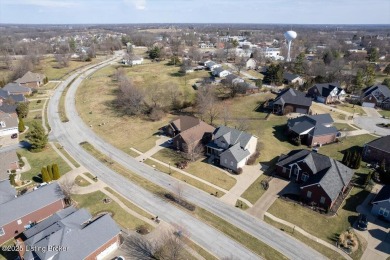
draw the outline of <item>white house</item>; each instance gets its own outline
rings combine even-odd
[[[268,48],[263,49],[264,55],[267,59],[268,58],[275,60],[284,60],[284,58],[280,53],[280,49],[278,48],[270,48],[266,47]]]
[[[138,56],[134,56],[130,57],[126,57],[122,59],[122,63],[125,65],[129,65],[133,66],[135,65],[139,65],[143,63],[143,58]]]
[[[226,70],[221,67],[216,67],[218,68],[215,68],[212,72],[213,75],[219,77],[225,77],[230,74],[231,74],[230,72]]]
[[[246,69],[255,69],[257,68],[257,64],[256,61],[252,58],[251,58],[247,60],[246,63]]]
[[[211,71],[212,71],[217,68],[219,67],[223,67],[222,66],[221,64],[218,64],[214,62],[209,60],[208,62],[207,60],[204,64],[204,66],[205,66]]]
[[[18,134],[18,119],[15,117],[13,117],[9,114],[0,112],[0,138],[11,138],[14,134],[14,137],[16,133],[16,137]]]

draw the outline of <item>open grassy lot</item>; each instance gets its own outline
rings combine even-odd
[[[361,204],[369,193],[370,192],[355,186],[338,211],[336,216],[328,217],[294,203],[285,201],[281,199],[277,199],[268,211],[279,218],[283,219],[300,227],[306,231],[330,243],[334,243],[339,234],[343,232],[353,225],[353,224],[357,219],[358,214],[356,211],[356,207]],[[354,258],[356,259],[360,259],[362,252],[360,250]]]
[[[117,204],[116,202],[112,201],[109,203],[103,203],[103,199],[108,197],[105,194],[99,191],[97,191],[92,193],[83,195],[72,195],[72,200],[76,201],[78,208],[86,208],[94,217],[100,213],[110,213],[114,220],[121,226],[126,229],[133,230],[139,226],[144,225],[148,226],[148,229],[152,231],[153,227],[143,221],[128,213]]]
[[[315,102],[313,102],[311,108],[311,109],[313,112],[313,114],[322,114],[329,113],[334,120],[345,120],[347,116],[341,113],[336,112],[331,108],[333,107],[324,107],[320,105]]]
[[[217,194],[217,197],[222,197],[225,193],[197,180],[187,176],[179,172],[178,172],[171,168],[171,171],[169,168],[150,159],[148,159],[143,162],[145,163],[164,173],[171,175],[173,177],[183,181],[199,189],[204,191],[209,194]],[[177,187],[177,189],[182,189],[185,187],[181,186],[183,187]]]
[[[144,210],[137,206],[127,199],[125,198],[121,195],[110,188],[108,187],[105,188],[105,189],[116,197],[122,202],[130,209],[136,212],[145,217],[150,219],[155,216],[150,214]]]
[[[356,129],[345,123],[334,123],[333,126],[334,126],[340,131],[351,131],[356,130]]]
[[[63,149],[62,145],[58,143],[54,143],[56,147],[75,167],[80,167],[79,163],[77,163],[77,161],[72,157],[71,157],[65,149]]]
[[[57,87],[60,83],[58,82],[49,82],[43,86],[40,87],[39,90],[51,90]]]
[[[268,178],[269,177],[263,174],[259,176],[249,187],[241,196],[243,198],[247,200],[253,204],[264,194],[266,190],[265,191],[260,182]]]
[[[355,105],[348,103],[342,103],[344,104],[335,105],[335,108],[348,112],[355,115],[366,115],[365,111],[363,110],[361,106],[357,105]]]
[[[328,248],[328,247],[324,246],[321,244],[310,239],[298,232],[293,230],[291,227],[285,225],[275,221],[266,216],[264,216],[264,221],[274,226],[275,227],[285,231],[285,233],[299,240],[324,255],[328,258],[334,260],[340,260],[345,259],[344,257],[337,252]]]
[[[185,169],[185,171],[191,174],[207,181],[220,187],[224,189],[229,190],[235,185],[236,181],[234,178],[223,172],[210,165],[203,159],[199,159],[198,161],[194,162],[190,162],[188,168]],[[152,156],[154,158],[166,163],[171,162],[171,165],[173,165],[177,162],[182,160],[179,154],[175,151],[171,149],[165,148]]]
[[[38,100],[33,100],[29,102],[29,110],[32,110],[43,109],[44,103],[45,103],[45,99],[40,99]]]
[[[97,182],[97,180],[93,178],[95,178],[95,175],[94,177],[91,173],[87,172],[86,172],[82,174],[86,175],[89,179],[90,179],[96,182]]]
[[[264,75],[255,70],[249,70],[245,71],[246,73],[256,78],[263,79],[264,77]]]
[[[380,110],[382,111],[378,111],[382,116],[386,117],[390,117],[390,110]]]
[[[33,178],[41,173],[41,167],[45,167],[49,164],[57,163],[59,168],[61,176],[66,173],[71,170],[71,169],[61,157],[48,145],[43,151],[37,153],[33,153],[25,149],[18,149],[17,152],[22,156],[26,157],[31,167],[29,171],[22,173],[21,177],[23,180],[27,180],[40,181],[40,177],[39,179]]]
[[[90,185],[91,183],[81,176],[80,175],[76,177],[75,180],[75,184],[81,187],[85,187]]]

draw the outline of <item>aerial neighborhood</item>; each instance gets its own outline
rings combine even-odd
[[[388,25],[324,25],[297,24],[291,27],[283,24],[208,23],[72,24],[13,24],[0,20],[0,223],[0,259],[118,259],[363,259],[390,259],[390,38]],[[149,1],[128,1],[137,10],[152,11]],[[68,8],[65,2],[37,2]]]

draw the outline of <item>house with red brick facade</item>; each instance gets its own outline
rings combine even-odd
[[[65,207],[64,196],[58,184],[54,183],[44,186],[38,189],[16,197],[16,192],[7,179],[0,184],[0,193],[4,196],[0,196],[0,244],[1,244],[25,231],[26,228],[32,223],[38,222],[50,216]]]
[[[325,104],[329,104],[339,100],[341,101],[345,100],[346,92],[341,87],[339,83],[325,83],[319,84],[320,83],[316,84],[312,87],[308,89],[308,95],[317,101]]]
[[[302,144],[309,146],[323,145],[335,142],[337,138],[338,132],[337,128],[333,126],[334,121],[329,114],[322,114],[318,115],[306,115],[288,120],[287,123],[288,131],[288,135],[292,138],[299,138]]]
[[[290,88],[279,93],[275,99],[269,102],[269,105],[273,113],[278,114],[286,114],[294,112],[304,114],[310,114],[310,108],[312,103],[312,99],[310,97],[306,97],[306,94],[300,91]]]
[[[363,150],[362,157],[365,162],[372,163],[380,165],[384,160],[385,162],[387,167],[390,167],[390,135],[382,137],[381,137],[370,142],[364,145]]]
[[[25,260],[48,259],[66,260],[73,259],[85,259],[89,260],[102,259],[114,251],[119,247],[121,241],[119,228],[113,219],[107,214],[101,215],[94,218],[91,215],[86,209],[77,209],[71,206],[60,211],[25,231],[17,240],[17,245],[24,249],[19,255]],[[49,250],[55,245],[59,250]],[[39,250],[41,248],[47,250]]]
[[[286,155],[282,154],[279,159],[276,165],[276,174],[293,182],[298,183],[299,187],[301,200],[309,204],[313,204],[326,209],[331,209],[337,198],[345,192],[354,174],[353,170],[347,167],[341,163],[327,156],[307,150],[294,150]]]
[[[30,71],[29,71],[23,75],[23,77],[17,79],[15,82],[26,87],[33,88],[37,88],[44,84],[46,76],[42,74],[36,73],[34,73]]]
[[[384,109],[390,109],[390,90],[387,86],[383,85],[373,85],[373,86],[363,89],[363,93],[361,97],[361,102],[363,107],[380,107]]]

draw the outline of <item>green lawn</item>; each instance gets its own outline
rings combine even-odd
[[[229,190],[235,185],[236,181],[234,178],[223,172],[217,169],[203,161],[204,160],[199,159],[198,161],[194,162],[190,162],[188,167],[183,170],[195,176],[205,180],[224,189]],[[171,162],[172,165],[181,160],[182,160],[181,156],[175,151],[171,149],[165,148],[152,156],[154,158],[166,163]]]
[[[85,187],[91,185],[91,183],[81,176],[80,175],[76,177],[75,180],[75,184],[81,187]]]
[[[243,198],[247,200],[253,204],[264,194],[266,190],[265,191],[260,182],[268,178],[269,177],[263,174],[259,176],[249,187],[241,196]]]
[[[34,100],[29,102],[29,110],[32,110],[43,109],[44,103],[45,103],[45,99],[41,99],[43,100]]]
[[[117,204],[116,202],[112,201],[109,203],[103,203],[103,199],[108,197],[105,194],[99,191],[83,195],[72,195],[72,200],[76,201],[78,208],[86,208],[94,217],[100,213],[110,213],[114,220],[122,227],[126,229],[133,230],[142,225],[147,225],[149,230],[152,230],[153,227],[143,221],[128,213]]]
[[[337,128],[340,131],[349,131],[358,130],[345,123],[334,123],[333,126]]]
[[[285,225],[275,221],[266,216],[264,216],[264,221],[272,225],[277,228],[282,230],[287,234],[299,240],[308,246],[314,249],[322,254],[328,258],[334,260],[340,260],[345,259],[342,255],[335,251],[330,249],[327,247],[321,244],[310,239],[298,232],[293,230],[291,227]]]
[[[315,236],[316,236],[330,243],[334,243],[337,236],[351,227],[356,220],[358,215],[356,211],[356,207],[361,204],[370,192],[355,186],[338,211],[336,216],[328,217],[294,203],[285,201],[281,199],[277,199],[268,211],[270,213],[278,217],[296,225]],[[355,259],[360,259],[359,255],[357,255]]]
[[[61,144],[57,143],[53,143],[60,152],[61,153],[77,168],[81,166],[80,165],[73,157],[69,155],[67,151],[63,148]]]
[[[48,145],[43,151],[37,153],[33,153],[25,149],[18,149],[18,153],[22,156],[26,157],[32,169],[22,174],[21,178],[24,180],[31,180],[37,181],[34,177],[41,173],[41,167],[45,167],[49,164],[57,163],[59,167],[60,173],[62,175],[66,173],[71,170],[71,169],[61,157]]]
[[[49,82],[43,86],[40,87],[39,90],[51,90],[57,87],[57,85],[61,84],[58,82]]]
[[[96,176],[94,176],[90,173],[88,172],[82,173],[85,175],[90,179],[96,182],[98,181],[94,178]]]
[[[389,118],[390,116],[390,110],[380,110],[382,111],[377,111],[383,116]]]
[[[339,105],[338,106],[337,104],[335,108],[351,113],[355,115],[366,115],[365,111],[363,110],[361,106],[357,105],[355,105],[348,103],[344,103]]]
[[[249,208],[249,207],[246,203],[239,199],[236,201],[235,207],[239,208],[243,210],[245,210]]]

